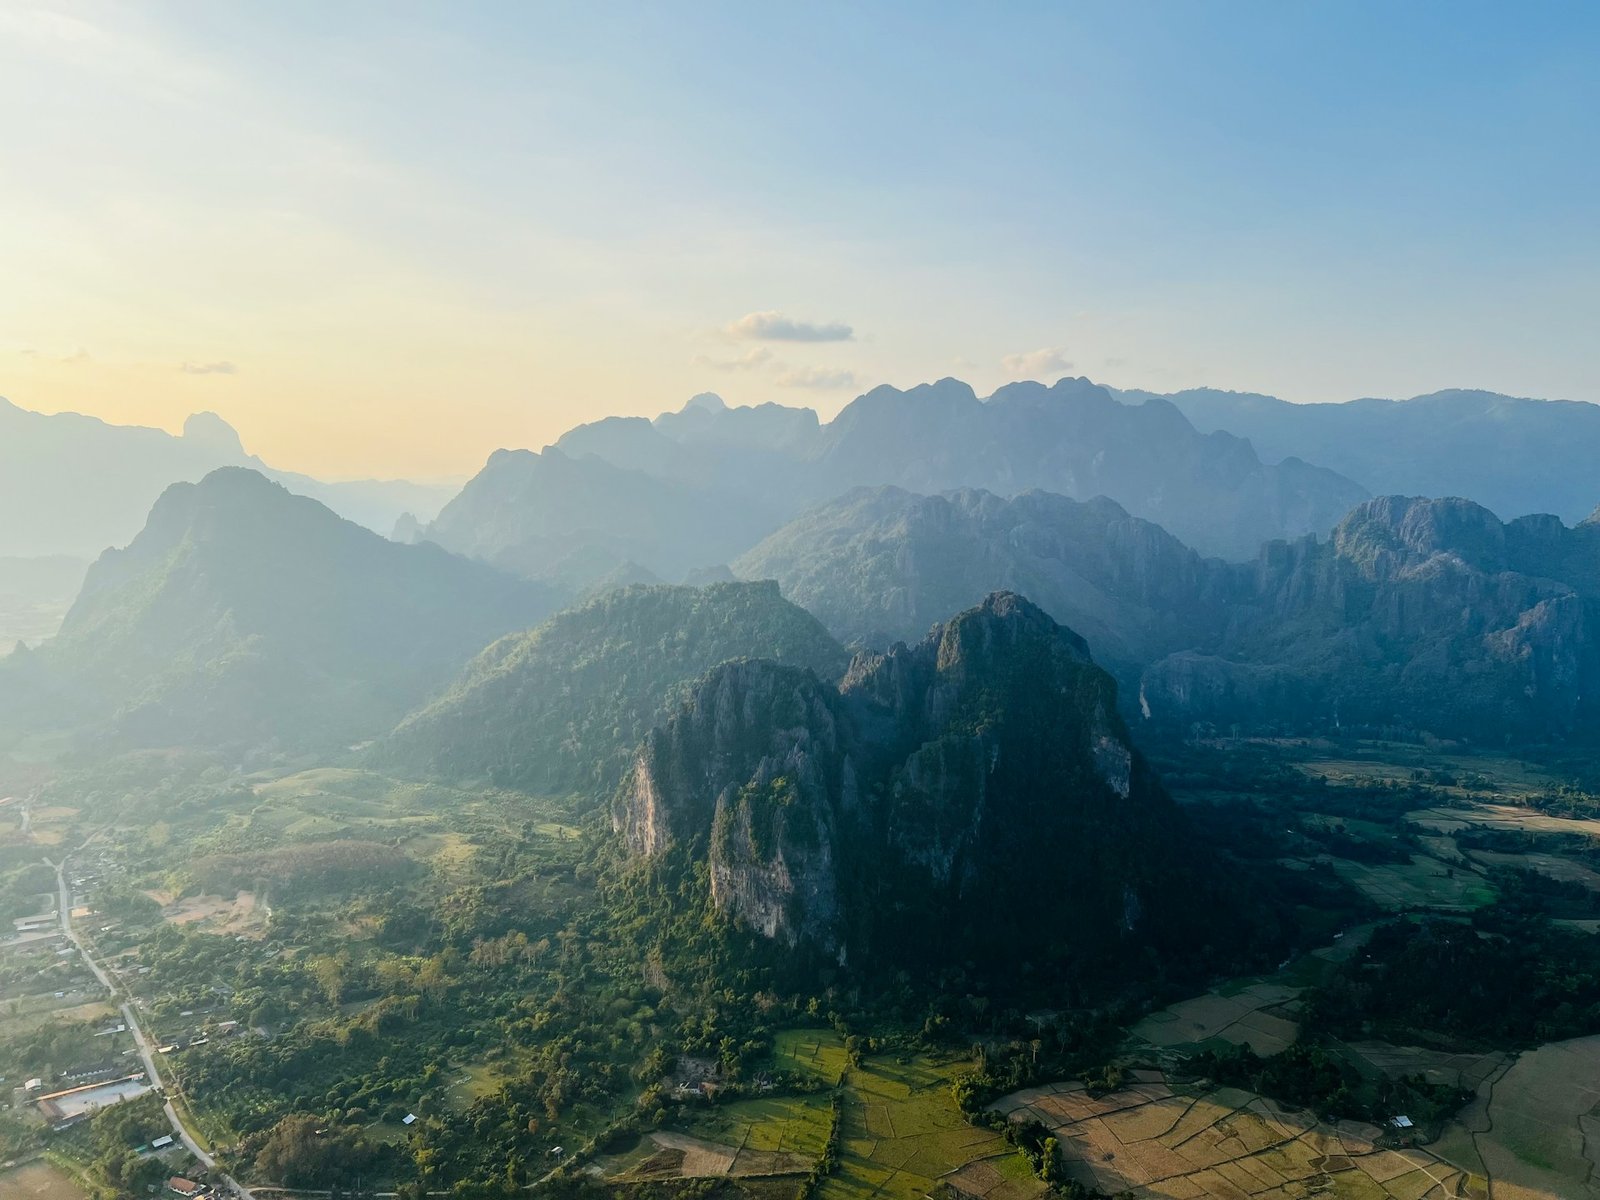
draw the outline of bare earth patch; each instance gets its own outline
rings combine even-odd
[[[264,937],[266,932],[266,915],[253,892],[241,891],[231,899],[216,895],[204,894],[174,899],[169,892],[150,890],[143,893],[162,906],[162,919],[172,925],[196,925],[204,932],[227,936]]]

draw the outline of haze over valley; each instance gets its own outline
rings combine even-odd
[[[1576,8],[1076,4],[989,9],[169,5],[35,2],[0,11],[0,95],[16,113],[0,195],[0,517],[0,1200],[1292,1200],[1572,1200],[1600,1193],[1600,373],[1594,356],[1597,20]]]

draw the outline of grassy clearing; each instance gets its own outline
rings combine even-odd
[[[448,1088],[447,1098],[451,1107],[457,1111],[465,1111],[478,1099],[495,1094],[512,1076],[499,1064],[479,1063],[462,1067],[457,1073],[457,1080]]]

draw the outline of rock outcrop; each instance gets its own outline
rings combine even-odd
[[[941,626],[918,644],[858,656],[838,688],[797,669],[753,661],[719,667],[643,745],[613,807],[613,826],[633,858],[670,872],[704,862],[708,901],[719,914],[767,939],[845,959],[861,954],[906,963],[1052,952],[1080,954],[1147,940],[1146,915],[1166,915],[1171,883],[1194,868],[1181,863],[1182,818],[1131,744],[1116,705],[1115,683],[1092,660],[1082,639],[1016,594],[998,593]]]

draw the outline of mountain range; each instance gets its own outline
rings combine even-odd
[[[1472,501],[1385,497],[1359,504],[1329,537],[1270,542],[1250,564],[1203,558],[1166,532],[1104,499],[1083,503],[1038,492],[1007,499],[972,490],[927,498],[893,488],[853,492],[794,521],[733,564],[746,577],[770,576],[844,640],[875,647],[918,636],[938,614],[969,603],[991,588],[1021,588],[1056,618],[1087,634],[1144,722],[1187,730],[1196,723],[1298,731],[1357,724],[1480,739],[1593,735],[1600,683],[1600,521],[1568,527],[1552,516],[1506,522]]]
[[[1008,496],[1037,487],[1079,499],[1107,495],[1136,516],[1157,522],[1204,553],[1247,559],[1269,538],[1327,532],[1367,491],[1349,479],[1297,459],[1264,464],[1245,440],[1223,433],[1201,434],[1169,403],[1125,404],[1086,379],[1008,385],[984,400],[959,380],[948,379],[902,391],[885,385],[860,396],[825,425],[810,411],[770,405],[730,410],[716,396],[696,396],[683,411],[655,418],[614,418],[578,427],[541,452],[499,452],[419,536],[526,575],[579,587],[626,563],[666,579],[681,579],[689,569],[726,562],[810,507],[858,486],[894,485],[919,493],[978,487]]]
[[[1200,431],[1225,431],[1248,439],[1267,462],[1298,456],[1343,474],[1373,493],[1468,497],[1508,520],[1528,514],[1550,513],[1571,524],[1583,520],[1597,505],[1595,463],[1600,461],[1600,404],[1514,397],[1481,390],[1454,389],[1398,400],[1368,398],[1339,403],[1299,404],[1260,394],[1194,389],[1165,395],[1145,392],[1119,393],[1128,400],[1159,400],[1177,407]]]
[[[245,451],[235,430],[214,413],[196,413],[186,420],[181,437],[153,428],[117,425],[75,413],[44,414],[24,410],[0,398],[0,557],[68,556],[89,560],[108,547],[125,545],[138,531],[153,503],[173,482],[195,482],[220,466],[249,466],[298,493],[319,500],[340,515],[387,535],[404,512],[431,515],[455,489],[400,481],[325,482],[291,472],[274,471]]]
[[[228,467],[163,491],[139,534],[123,549],[106,551],[92,566],[59,634],[41,646],[0,660],[0,710],[22,725],[45,720],[109,728],[130,744],[335,746],[383,732],[444,684],[474,653],[502,634],[534,624],[555,607],[546,589],[434,547],[395,544],[246,468]]]

